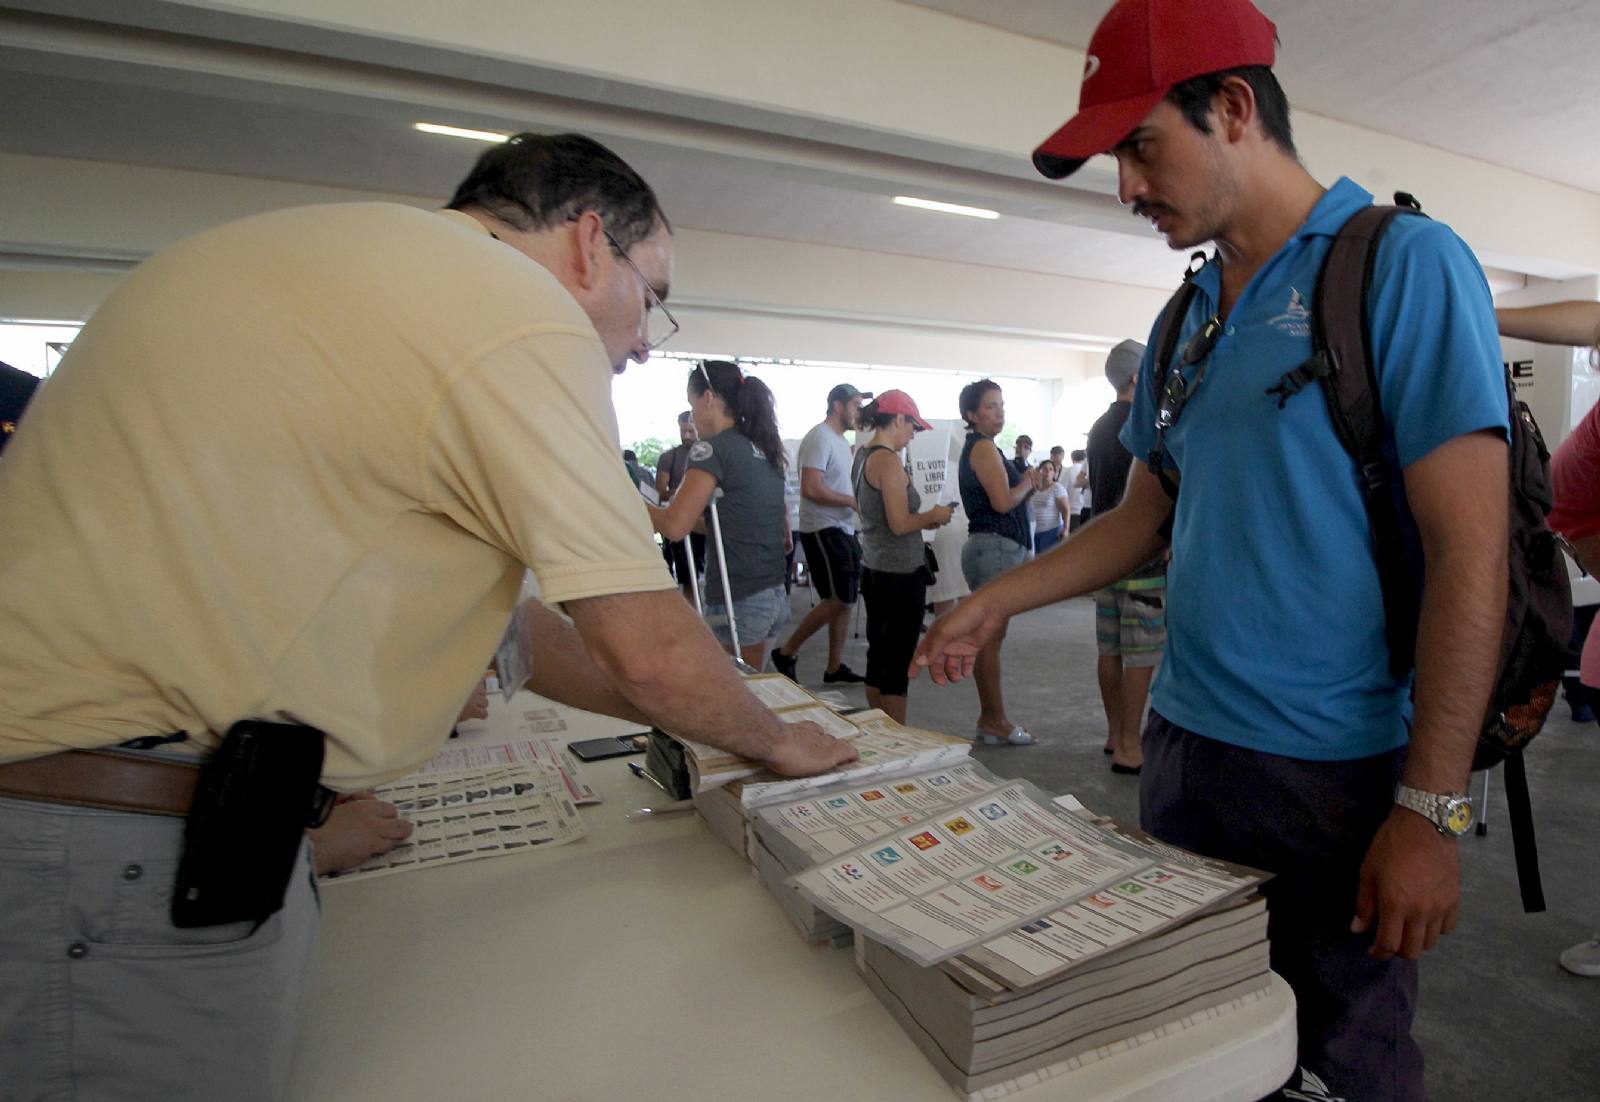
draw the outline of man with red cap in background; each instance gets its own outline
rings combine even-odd
[[[1175,504],[1150,466],[1135,464],[1121,505],[1078,531],[1063,547],[997,579],[931,626],[915,660],[940,680],[968,675],[977,649],[1016,613],[1109,585],[1157,553],[1171,518],[1167,646],[1142,741],[1141,823],[1159,837],[1205,854],[1267,869],[1273,967],[1297,992],[1301,1072],[1282,1092],[1293,1099],[1423,1099],[1422,1053],[1410,1036],[1420,955],[1454,926],[1461,889],[1456,839],[1475,744],[1497,670],[1506,598],[1507,497],[1484,488],[1507,485],[1508,408],[1491,294],[1471,251],[1445,226],[1418,216],[1393,219],[1378,253],[1368,302],[1372,355],[1401,515],[1424,587],[1413,678],[1391,673],[1383,602],[1359,475],[1317,386],[1289,394],[1281,381],[1312,356],[1310,314],[1322,262],[1342,225],[1373,198],[1347,178],[1325,190],[1297,160],[1284,95],[1272,71],[1277,30],[1248,0],[1119,0],[1089,43],[1078,113],[1033,155],[1042,173],[1061,179],[1097,153],[1117,157],[1120,198],[1180,250],[1214,242],[1179,332],[1168,388],[1155,385],[1159,322],[1149,341],[1122,444],[1183,487]]]

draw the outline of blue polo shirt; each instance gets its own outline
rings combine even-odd
[[[1314,382],[1279,409],[1268,389],[1311,356],[1310,307],[1322,262],[1342,224],[1373,197],[1345,178],[1320,199],[1301,229],[1255,274],[1228,318],[1203,380],[1165,437],[1171,465],[1183,473],[1168,574],[1168,650],[1151,695],[1154,707],[1175,724],[1223,742],[1299,759],[1344,760],[1385,752],[1407,743],[1410,717],[1409,682],[1390,675],[1381,592],[1354,461],[1336,438],[1324,394]],[[1378,253],[1369,310],[1381,402],[1390,433],[1390,455],[1404,468],[1455,437],[1483,429],[1507,430],[1508,406],[1492,296],[1473,253],[1448,227],[1425,218],[1402,216],[1392,222]],[[1152,332],[1123,443],[1141,462],[1156,445]],[[1199,288],[1181,331],[1180,348],[1217,310],[1222,272],[1214,260],[1196,276]],[[1485,486],[1482,492],[1503,495],[1505,488]]]

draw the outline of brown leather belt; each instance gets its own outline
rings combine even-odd
[[[187,816],[192,805],[200,771],[198,763],[193,765],[115,751],[90,751],[72,750],[0,765],[0,797],[119,811],[137,812],[182,817]]]

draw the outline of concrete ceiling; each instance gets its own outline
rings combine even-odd
[[[1600,187],[1600,4],[1585,0],[1260,0],[1257,5],[1277,25],[1280,41],[1277,72],[1295,107],[1596,192]],[[1109,4],[1106,0],[902,0],[1022,34],[1083,49]]]

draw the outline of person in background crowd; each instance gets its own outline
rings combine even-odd
[[[686,599],[694,603],[693,589],[704,570],[706,546],[706,534],[697,526],[685,540],[664,540],[663,554]],[[655,484],[661,506],[666,507],[687,473],[689,447],[697,438],[691,411],[684,411],[678,415],[680,445],[667,450],[658,459]]]
[[[1600,575],[1600,405],[1595,405],[1556,451],[1550,463],[1556,505],[1547,518],[1550,527],[1568,540],[1576,554],[1578,564],[1591,575]],[[1546,344],[1557,344],[1588,348],[1591,356],[1600,356],[1600,302],[1572,301],[1532,307],[1496,310],[1499,330],[1503,336]],[[1593,937],[1560,953],[1559,962],[1568,972],[1585,977],[1600,977],[1600,932]],[[1581,643],[1580,682],[1584,688],[1600,695],[1600,637],[1591,631]]]
[[[7,446],[21,419],[22,413],[31,400],[41,381],[38,377],[0,361],[0,452]]]
[[[1061,445],[1057,445],[1050,448],[1049,458],[1056,466],[1058,481],[1060,481],[1062,473],[1066,467],[1066,450]]]
[[[874,433],[871,444],[854,457],[853,485],[861,516],[864,566],[861,587],[866,608],[868,649],[865,690],[869,707],[880,708],[900,724],[906,721],[908,672],[924,619],[926,589],[931,582],[922,532],[949,524],[953,507],[936,504],[922,512],[922,500],[900,455],[916,432],[930,428],[910,396],[899,390],[889,390],[859,411],[858,426]]]
[[[1038,464],[1036,479],[1038,488],[1031,501],[1031,507],[1034,532],[1034,550],[1036,554],[1044,554],[1058,544],[1066,532],[1067,518],[1070,514],[1070,499],[1068,491],[1057,480],[1058,469],[1053,459],[1047,459]]]
[[[1151,680],[1165,650],[1166,550],[1162,550],[1126,577],[1096,591],[1097,680],[1109,728],[1105,750],[1112,755],[1112,772],[1138,775],[1144,760],[1139,736]],[[1089,430],[1087,469],[1091,485],[1094,516],[1111,510],[1121,503],[1134,457],[1118,438],[1129,417],[1145,345],[1126,339],[1110,351],[1104,368],[1105,376],[1117,392],[1117,398]]]
[[[758,672],[764,668],[768,648],[791,614],[785,586],[786,554],[793,544],[784,499],[784,475],[788,462],[779,432],[772,392],[761,380],[746,376],[735,363],[707,360],[690,370],[687,389],[698,440],[688,448],[688,470],[669,507],[649,509],[657,531],[670,540],[682,540],[702,518],[714,544],[717,535],[707,508],[715,501],[727,571],[726,589],[716,547],[711,547],[706,570],[705,613],[722,645]],[[728,626],[728,592],[731,596],[738,637],[735,642]]]
[[[993,439],[1005,426],[1003,391],[992,379],[982,379],[963,387],[958,400],[959,410],[969,429],[958,465],[958,487],[968,519],[969,538],[962,549],[961,566],[968,586],[974,591],[1024,562],[1030,549],[1028,500],[1037,486],[1034,478],[1019,471],[997,449]],[[1033,745],[1036,741],[1028,730],[1012,722],[1004,707],[1000,654],[1006,632],[1003,626],[977,652],[975,674],[981,706],[975,736],[987,745]]]
[[[622,451],[623,463],[635,485],[639,486],[644,484],[649,480],[648,475],[640,466],[637,453],[630,449]]]
[[[1088,506],[1086,502],[1087,485],[1088,481],[1085,467],[1086,452],[1080,449],[1071,451],[1071,464],[1061,472],[1058,481],[1067,489],[1069,496],[1068,506],[1069,510],[1068,535],[1074,532],[1087,520]]]
[[[859,683],[864,679],[842,662],[852,611],[858,596],[862,557],[861,546],[855,535],[856,503],[851,488],[851,449],[843,433],[854,426],[863,399],[872,397],[849,384],[838,384],[828,394],[826,419],[809,430],[801,442],[798,459],[801,473],[799,531],[813,589],[819,600],[788,638],[772,655],[774,669],[797,681],[797,652],[804,642],[825,625],[828,630],[828,656],[823,679],[827,683]]]
[[[1461,898],[1456,828],[1501,649],[1508,583],[1508,402],[1490,291],[1472,251],[1440,221],[1403,215],[1390,224],[1372,270],[1367,321],[1398,476],[1425,578],[1413,676],[1391,673],[1380,584],[1358,472],[1314,386],[1280,405],[1269,390],[1312,357],[1306,312],[1335,233],[1373,197],[1347,178],[1325,190],[1296,157],[1284,92],[1271,70],[1277,30],[1248,0],[1118,0],[1094,31],[1077,115],[1034,152],[1036,168],[1060,178],[1101,152],[1117,157],[1120,199],[1183,252],[1214,241],[1217,254],[1197,272],[1171,367],[1182,379],[1158,384],[1148,350],[1122,444],[1182,483],[1175,502],[1146,463],[1132,466],[1126,493],[1058,550],[996,580],[930,626],[917,658],[942,676],[963,675],[1013,614],[1112,584],[1163,549],[1162,529],[1171,518],[1168,627],[1174,641],[1160,669],[1142,742],[1141,826],[1163,841],[1275,873],[1266,886],[1272,967],[1296,992],[1300,1074],[1286,1087],[1300,1097],[1393,1102],[1423,1099],[1422,1051],[1411,1035],[1419,957],[1454,927]]]
[[[1023,434],[1018,436],[1015,442],[1012,464],[1018,472],[1026,472],[1030,466],[1030,460],[1033,444],[1030,436]]]
[[[685,731],[794,775],[821,772],[855,756],[848,743],[780,722],[756,701],[662,570],[643,501],[624,475],[610,390],[614,372],[650,354],[650,314],[663,317],[673,263],[672,232],[649,185],[603,145],[578,135],[516,135],[484,153],[443,213],[375,201],[271,211],[193,234],[137,266],[101,305],[29,408],[0,464],[0,851],[28,858],[0,861],[0,1093],[17,1098],[144,1098],[175,1102],[272,1102],[285,1089],[318,924],[311,844],[281,855],[297,864],[285,883],[252,867],[261,900],[199,926],[173,924],[174,878],[187,837],[206,823],[187,820],[202,762],[241,719],[302,724],[325,748],[320,780],[348,793],[415,769],[434,756],[504,633],[526,568],[571,620],[529,601],[530,689],[575,707]],[[310,819],[284,792],[280,814]]]

